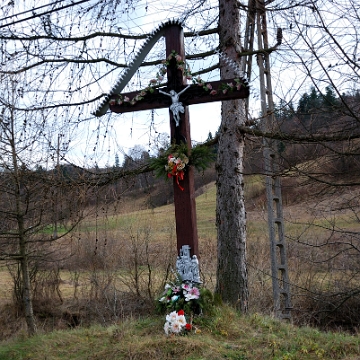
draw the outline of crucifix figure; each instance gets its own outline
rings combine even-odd
[[[172,103],[170,106],[170,111],[172,111],[174,120],[175,120],[176,126],[177,127],[179,126],[180,120],[180,113],[184,113],[184,107],[182,103],[179,100],[180,95],[186,91],[190,86],[189,84],[187,87],[182,90],[178,93],[175,92],[175,90],[170,90],[170,93],[167,93],[159,89],[159,93],[166,95],[171,97]]]
[[[190,127],[188,105],[242,98],[248,98],[250,89],[238,79],[232,79],[212,82],[210,83],[186,85],[186,81],[182,69],[178,68],[175,57],[170,56],[175,53],[185,61],[184,40],[182,24],[176,21],[169,21],[159,27],[147,41],[133,62],[132,72],[127,73],[106,98],[104,102],[96,112],[96,116],[103,116],[109,107],[112,112],[121,113],[169,107],[171,142],[179,144],[182,138],[187,145],[189,154],[191,153]],[[193,168],[189,166],[182,181],[182,190],[178,187],[174,177],[174,199],[178,255],[184,247],[189,250],[189,257],[194,260],[193,264],[198,263],[199,254],[198,245],[198,238],[196,220],[195,193]],[[167,87],[142,94],[139,101],[139,92],[133,92],[124,94],[120,93],[140,65],[142,61],[160,36],[165,36],[167,58],[171,57],[167,70]],[[178,100],[182,94],[182,103]],[[127,101],[120,100],[127,99]]]

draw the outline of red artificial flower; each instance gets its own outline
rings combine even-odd
[[[188,323],[185,325],[185,329],[189,331],[191,330],[192,326],[190,323]]]
[[[180,316],[184,315],[184,310],[179,310],[178,313],[179,317]]]

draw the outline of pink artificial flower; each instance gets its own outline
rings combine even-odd
[[[150,82],[152,84],[156,84],[157,82],[157,80],[155,79],[151,79]]]
[[[180,55],[176,55],[175,58],[177,62],[178,62],[182,61],[182,57]]]
[[[200,292],[198,288],[194,287],[190,289],[189,289],[187,294],[185,294],[185,301],[189,301],[193,299],[199,299],[200,295]]]
[[[227,85],[231,88],[235,87],[234,86],[233,83],[228,83]]]
[[[126,96],[124,98],[124,102],[129,102],[130,100],[130,98]]]
[[[198,298],[200,296],[200,292],[198,288],[197,287],[193,287],[189,292],[192,296],[196,296]]]
[[[211,84],[207,84],[206,87],[210,90],[212,90],[212,85]]]
[[[210,95],[216,95],[217,93],[217,91],[216,90],[212,90],[210,93]]]
[[[239,84],[237,84],[236,87],[237,90],[240,90],[241,89],[241,85]]]
[[[222,92],[224,93],[222,94],[226,94],[228,90],[226,89],[225,88]]]
[[[113,99],[112,98],[109,102],[109,103],[111,106],[115,105],[115,100]]]
[[[182,288],[187,291],[190,289],[190,285],[185,283],[186,284],[182,284]]]

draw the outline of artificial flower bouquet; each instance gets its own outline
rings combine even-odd
[[[190,282],[182,282],[178,281],[175,283],[169,283],[165,285],[164,292],[159,300],[160,303],[164,305],[167,309],[174,310],[184,310],[189,313],[198,313],[201,311],[200,296],[200,288],[194,284]]]
[[[182,280],[179,274],[174,273],[175,277],[174,281],[170,281],[165,285],[164,290],[157,302],[158,306],[158,310],[162,313],[167,312],[164,328],[166,335],[183,335],[191,333],[189,332],[199,333],[200,331],[194,323],[196,324],[198,316],[203,314],[204,311],[207,315],[211,314],[214,307],[214,303],[212,293],[207,289],[194,282]]]
[[[184,311],[182,310],[178,310],[180,311],[173,311],[169,314],[166,317],[166,321],[164,325],[164,330],[166,335],[176,334],[175,335],[181,334],[185,334],[191,331],[192,327],[192,326],[191,322],[187,322]]]
[[[175,177],[178,186],[181,190],[185,189],[180,185],[179,181],[184,179],[184,171],[186,166],[189,162],[189,158],[183,153],[178,153],[180,154],[170,154],[168,157],[168,161],[166,166],[165,164],[165,169],[167,173],[168,178]]]
[[[164,291],[159,299],[158,303],[160,309],[170,311],[166,316],[166,321],[164,325],[164,330],[166,335],[184,335],[189,333],[194,330],[193,321],[194,315],[197,315],[201,313],[202,306],[201,301],[202,299],[201,294],[202,290],[199,286],[199,284],[187,281],[183,281],[179,275],[176,275],[175,281],[167,283],[165,286]]]

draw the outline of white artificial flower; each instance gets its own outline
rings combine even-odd
[[[177,321],[176,321],[172,323],[171,324],[171,331],[176,334],[181,332],[182,328],[181,324]]]
[[[177,317],[178,316],[176,311],[174,311],[172,312],[166,316],[166,321],[167,321],[171,323],[176,321]]]
[[[164,330],[166,335],[169,335],[169,333],[171,329],[170,324],[169,322],[165,322],[164,326]]]
[[[184,315],[178,315],[177,317],[177,321],[179,322],[181,326],[185,326],[186,324],[186,320]]]

